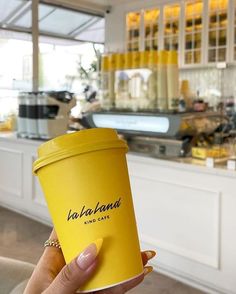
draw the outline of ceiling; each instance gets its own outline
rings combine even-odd
[[[39,27],[40,35],[44,36],[48,36],[80,41],[84,41],[96,43],[104,43],[104,32],[105,22],[104,17],[98,14],[94,14],[83,11],[85,10],[77,11],[73,9],[68,9],[61,6],[54,6],[45,1],[39,3]],[[0,28],[7,30],[27,32],[32,32],[32,20],[31,1],[23,0],[0,0]],[[91,1],[97,2],[105,0],[88,0]],[[57,1],[52,1],[59,4],[61,3]],[[71,2],[71,0],[67,0]]]

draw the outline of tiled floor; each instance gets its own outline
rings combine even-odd
[[[36,263],[43,250],[43,246],[42,245],[48,237],[51,230],[50,228],[44,225],[1,207],[0,208],[0,255],[3,256],[14,258],[33,263]],[[192,288],[158,273],[151,273],[146,277],[144,282],[138,287],[129,292],[133,294],[205,294],[202,292]]]

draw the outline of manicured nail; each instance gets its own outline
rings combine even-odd
[[[103,243],[103,239],[101,238],[98,239],[93,242],[96,246],[97,252],[97,256],[99,253]]]
[[[156,252],[151,250],[147,250],[149,251],[145,251],[145,254],[148,260],[149,260],[156,256]]]
[[[144,268],[144,276],[145,276],[153,271],[153,267],[151,266],[147,266],[145,267]]]
[[[93,263],[99,253],[100,250],[103,242],[103,239],[98,239],[91,244],[81,253],[77,259],[77,263],[80,268],[80,269],[85,270],[89,268]]]

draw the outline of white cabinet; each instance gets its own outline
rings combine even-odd
[[[144,24],[144,39],[143,50],[148,50],[146,51],[153,50],[158,50],[160,46],[159,42],[160,32],[160,10],[159,8],[155,8],[153,9],[146,10],[143,12],[144,16],[143,18]]]
[[[232,16],[232,26],[231,24],[232,29],[230,33],[229,40],[230,40],[230,44],[232,49],[230,57],[235,63],[236,61],[236,0],[233,0],[231,1],[230,12]]]
[[[37,157],[37,148],[41,142],[38,142],[29,140],[17,139],[13,136],[4,138],[0,138],[0,205],[5,206],[29,216],[47,224],[51,224],[50,218],[44,197],[37,177],[33,175],[32,170],[33,163]]]
[[[236,216],[235,212],[236,204],[235,185],[236,173],[225,170],[209,169],[205,167],[201,167],[142,157],[135,155],[128,155],[128,164],[137,221],[142,248],[158,250],[158,257],[153,262],[154,267],[159,271],[212,294],[236,294],[236,282],[235,278],[236,266]]]
[[[167,50],[179,50],[180,38],[180,16],[181,8],[180,3],[173,3],[175,4],[165,5],[163,8],[163,35],[164,49]]]
[[[206,22],[208,31],[208,36],[207,34],[208,39],[207,46],[207,62],[210,63],[221,62],[228,61],[227,54],[228,49],[229,51],[228,40],[228,31],[230,27],[229,16],[228,12],[229,2],[228,0],[208,0],[208,5],[206,8],[208,11],[207,16],[208,18]],[[204,4],[207,5],[207,2]]]
[[[153,260],[152,264],[156,270],[204,290],[208,293],[236,294],[236,282],[235,278],[236,266],[236,202],[235,187],[236,175],[234,171],[221,170],[149,158],[132,154],[128,154],[127,158],[136,216],[142,248],[157,250],[158,254],[157,258]],[[32,165],[36,157],[36,150],[40,143],[36,141],[0,138],[0,205],[5,206],[50,225],[50,218],[38,180],[32,173]]]
[[[142,13],[140,12],[133,12],[126,15],[126,45],[127,51],[138,51],[140,50],[141,34],[141,17]]]
[[[235,18],[236,10],[236,0],[184,0],[178,1],[165,1],[156,6],[151,7],[147,9],[145,3],[143,8],[127,12],[125,7],[123,11],[126,17],[126,35],[124,48],[129,51],[144,50],[179,50],[179,63],[181,67],[202,66],[207,66],[221,62],[232,62],[236,61],[236,22]]]
[[[203,64],[203,58],[204,52],[203,48],[204,44],[203,23],[203,0],[192,0],[184,2],[184,17],[183,36],[184,41],[182,61],[184,65],[198,65]]]

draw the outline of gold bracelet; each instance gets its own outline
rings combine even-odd
[[[61,248],[60,244],[58,240],[54,239],[50,240],[52,239],[48,239],[44,244],[44,247],[55,247],[59,249],[61,249]]]

